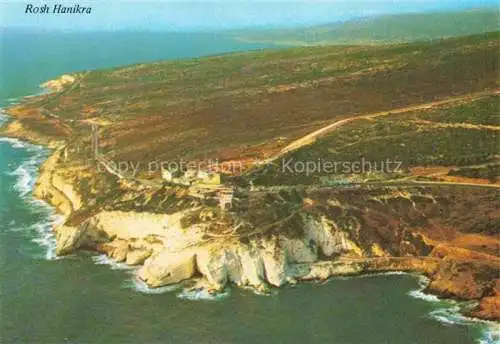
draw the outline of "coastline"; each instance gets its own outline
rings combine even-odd
[[[221,257],[213,256],[214,251],[222,250],[237,257],[241,250],[241,243],[206,245],[201,242],[197,243],[199,251],[195,253],[183,239],[174,252],[163,244],[153,239],[158,235],[158,230],[149,233],[125,232],[118,230],[113,223],[106,224],[106,218],[124,217],[122,223],[129,227],[134,227],[134,210],[130,213],[110,212],[97,215],[86,221],[84,227],[57,226],[54,230],[57,236],[58,254],[63,255],[82,249],[103,253],[116,261],[133,266],[142,266],[138,271],[138,277],[154,288],[162,285],[193,280],[191,290],[207,290],[210,294],[223,291],[227,283],[234,283],[240,286],[249,286],[261,293],[269,293],[271,286],[276,287],[300,281],[324,281],[333,276],[358,276],[364,273],[372,273],[396,271],[416,272],[430,277],[438,271],[439,259],[425,258],[426,264],[419,258],[409,257],[403,261],[389,257],[380,257],[375,260],[365,260],[358,258],[352,261],[324,261],[309,257],[291,257],[297,262],[288,267],[284,261],[284,246],[296,245],[297,241],[280,238],[285,244],[259,239],[254,244],[267,246],[263,251],[245,247],[240,264],[249,263],[250,270],[242,272],[246,274],[243,279],[228,275],[217,276]],[[34,196],[53,206],[62,217],[61,223],[67,222],[82,206],[82,196],[75,191],[75,185],[58,174],[58,164],[64,144],[49,145],[52,150],[51,155],[40,165],[40,172],[33,191]],[[46,146],[49,140],[20,130],[15,132],[9,131],[7,135],[35,144]],[[333,252],[350,251],[358,245],[341,236],[341,239],[333,237],[333,242],[326,242],[326,247],[333,245]],[[179,261],[177,266],[171,266],[166,262],[171,259],[173,253],[177,256],[180,252],[187,254],[184,261]],[[172,280],[164,278],[165,268],[180,273]],[[298,256],[311,256],[302,244],[292,249],[298,251]],[[195,226],[193,231],[198,232],[193,239],[199,241],[203,230],[200,226]],[[140,222],[160,215],[147,214],[136,219]],[[192,279],[196,270],[204,276],[204,280]],[[438,290],[430,288],[431,294],[440,295]],[[16,122],[15,118],[10,117],[9,125]],[[444,292],[441,296],[455,297]],[[177,222],[177,231],[181,228]],[[171,217],[165,221],[172,221]],[[128,259],[129,254],[134,257]],[[205,257],[200,260],[199,255]]]
[[[500,131],[493,110],[500,100],[494,53],[498,51],[500,32],[473,32],[469,26],[455,35],[404,43],[371,44],[369,40],[354,40],[348,45],[326,45],[319,31],[310,37],[297,26],[295,41],[277,28],[278,43],[251,41],[258,32],[244,30],[215,33],[123,31],[6,30],[5,84],[0,97],[0,190],[1,244],[4,260],[1,277],[3,316],[0,332],[7,341],[54,343],[132,342],[339,343],[500,343],[500,245],[498,200],[500,161],[491,139]],[[193,178],[163,162],[216,159],[224,169],[203,169]],[[330,173],[323,162],[361,164],[362,172]],[[395,174],[377,168],[388,157],[403,168]],[[200,175],[214,176],[209,189]],[[225,165],[243,164],[237,173]],[[317,160],[313,173],[309,174],[309,161]],[[230,194],[230,204],[220,200]]]
[[[138,272],[137,287],[154,293],[174,290],[179,282],[187,286],[185,297],[196,299],[224,297],[228,285],[237,285],[243,288],[250,288],[259,294],[268,294],[275,288],[304,281],[325,281],[336,276],[361,277],[365,274],[388,273],[402,270],[430,277],[425,291],[450,299],[463,297],[463,295],[454,295],[453,291],[432,287],[430,283],[439,273],[439,265],[445,257],[395,259],[384,252],[376,260],[361,260],[359,244],[347,237],[333,226],[318,219],[312,220],[309,236],[322,243],[319,250],[330,252],[326,261],[307,248],[306,241],[280,236],[273,238],[257,238],[249,243],[233,242],[218,242],[208,245],[201,239],[207,228],[196,224],[185,229],[180,226],[180,218],[184,213],[184,209],[169,217],[134,209],[127,211],[117,210],[103,211],[89,216],[85,214],[86,207],[96,199],[78,193],[77,179],[73,173],[60,163],[62,150],[66,143],[64,139],[55,141],[39,132],[27,130],[23,126],[23,120],[10,115],[7,125],[10,129],[1,134],[52,149],[51,155],[40,165],[40,172],[33,191],[34,196],[53,206],[62,217],[61,223],[54,228],[57,237],[58,255],[70,254],[82,250],[89,250],[104,254],[115,262],[131,267]],[[171,246],[172,237],[161,238],[165,231],[156,225],[160,222],[171,223],[178,243]],[[133,195],[140,193],[136,187],[114,180],[119,185],[119,189]],[[195,232],[194,237],[178,239],[188,232]],[[132,227],[148,227],[146,232],[140,233]],[[345,254],[351,260],[339,261],[337,257]],[[236,258],[238,265],[248,267],[236,268],[230,262]],[[181,259],[171,265],[172,257],[180,255]],[[57,86],[52,91],[60,92],[65,88]],[[109,218],[119,219],[114,224]],[[57,84],[55,80],[44,85]],[[219,273],[225,270],[224,276]]]
[[[499,323],[475,318],[470,318],[462,315],[459,308],[456,307],[451,310],[447,307],[439,306],[437,310],[428,315],[441,323],[456,325],[471,325],[477,323],[485,325],[485,331],[478,343],[492,343],[497,340],[496,335]],[[205,290],[185,289],[177,297],[191,300],[203,300],[212,301],[221,300],[226,297],[230,297],[230,286],[220,293],[209,293]],[[178,290],[183,287],[179,284],[156,288],[150,288],[143,282],[131,277],[129,287],[139,292],[151,294],[158,294],[168,292],[173,292]],[[117,265],[111,269],[128,270],[127,273],[136,268],[122,263],[116,263],[110,258],[100,258],[105,256],[99,255],[92,258],[95,264]],[[379,275],[408,274],[405,272],[392,271],[388,272],[341,276],[331,276],[322,282],[327,283],[338,278],[371,278]],[[419,298],[434,303],[450,302],[454,305],[456,302],[445,299],[438,299],[434,294],[423,294],[423,297],[414,295],[410,291],[409,296],[413,298]],[[416,274],[416,278],[423,279],[427,279],[421,274]],[[423,284],[420,289],[413,290],[421,292],[426,288]],[[319,280],[312,280],[309,282],[319,282]],[[261,294],[256,290],[251,288],[257,294]],[[430,295],[430,300],[426,297]]]

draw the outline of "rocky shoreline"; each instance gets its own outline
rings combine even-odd
[[[371,253],[364,249],[351,236],[325,217],[307,215],[303,235],[297,238],[279,234],[273,235],[255,236],[245,240],[237,237],[206,238],[207,224],[199,223],[186,227],[181,223],[186,210],[166,214],[139,211],[103,210],[84,219],[75,225],[71,225],[75,213],[81,212],[85,204],[72,181],[64,178],[58,169],[58,162],[61,158],[61,149],[57,149],[41,167],[39,178],[33,194],[51,204],[66,218],[65,224],[54,229],[57,237],[57,255],[71,254],[80,250],[90,250],[106,254],[115,261],[141,267],[137,271],[137,277],[153,288],[183,282],[195,289],[205,289],[211,292],[221,292],[228,283],[244,287],[251,287],[260,292],[267,292],[272,288],[308,280],[325,280],[333,276],[339,276],[395,271],[414,272],[426,275],[431,280],[425,292],[448,298],[480,301],[478,306],[468,311],[467,315],[489,320],[499,320],[498,293],[499,283],[494,277],[500,266],[498,258],[487,255],[465,259],[471,252],[457,252],[442,245],[425,245],[430,252],[427,256],[405,256],[393,257],[390,253],[374,244]],[[488,276],[478,279],[476,275],[480,272]]]
[[[253,288],[261,292],[302,281],[325,280],[330,277],[394,271],[413,272],[427,276],[430,281],[425,291],[442,297],[476,301],[479,305],[465,311],[466,315],[489,320],[500,321],[500,259],[498,255],[498,234],[473,233],[477,226],[475,212],[486,218],[499,217],[494,204],[487,209],[474,209],[471,204],[488,204],[497,197],[495,191],[466,193],[428,188],[401,189],[390,187],[377,190],[319,190],[280,192],[270,192],[254,199],[253,208],[227,213],[218,211],[217,207],[191,197],[184,188],[168,186],[155,190],[97,170],[94,162],[79,157],[68,160],[63,154],[73,135],[72,129],[56,118],[48,118],[35,109],[20,105],[7,109],[12,118],[1,134],[50,147],[55,151],[42,165],[34,191],[35,197],[45,200],[64,216],[63,224],[55,228],[58,255],[72,254],[82,249],[103,253],[115,261],[138,267],[136,276],[153,288],[171,284],[183,283],[191,288],[219,292],[229,284]],[[474,246],[455,243],[465,236],[486,244]],[[40,122],[49,127],[39,128]]]

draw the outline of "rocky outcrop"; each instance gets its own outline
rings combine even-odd
[[[231,247],[219,247],[215,245],[208,245],[198,249],[196,255],[196,263],[199,273],[205,277],[210,288],[217,290],[223,289],[226,284],[231,281],[235,283],[241,282],[242,266],[237,254]]]
[[[52,189],[56,190],[63,196],[65,200],[69,203],[68,208],[70,208],[72,212],[76,211],[82,208],[83,202],[80,194],[75,190],[74,185],[76,182],[67,177],[54,171],[51,175],[51,181]]]
[[[56,255],[65,255],[70,254],[79,249],[96,249],[99,245],[110,241],[109,235],[102,231],[97,231],[88,224],[90,223],[86,222],[81,225],[74,227],[62,225],[56,228]]]
[[[156,252],[164,248],[171,251],[180,250],[200,242],[203,234],[202,226],[193,226],[187,231],[183,229],[180,223],[183,213],[176,213],[171,215],[116,211],[103,211],[87,219],[79,225],[73,227],[67,226],[62,226],[55,228],[57,236],[57,254],[66,254],[71,253],[81,248],[94,248],[117,257],[121,262],[126,254],[122,243],[127,241],[128,250],[132,251],[136,250]]]
[[[173,273],[177,270],[177,261],[173,264],[166,261],[172,259],[172,255],[183,254],[187,252],[195,258],[196,273],[204,277],[210,289],[221,290],[229,283],[234,283],[241,286],[250,286],[260,290],[265,290],[268,284],[278,287],[288,282],[289,274],[289,263],[283,249],[274,242],[253,241],[248,244],[242,244],[236,241],[230,243],[222,241],[215,243],[188,248],[180,253],[166,249],[161,253],[148,259],[139,274],[140,278],[147,282],[152,281],[159,285],[177,283],[186,278],[184,274]],[[161,265],[165,265],[165,269],[154,268]]]
[[[138,265],[143,264],[145,260],[151,256],[153,252],[149,249],[136,249],[127,253],[126,259],[126,263],[129,265]]]
[[[65,87],[74,83],[76,79],[76,77],[72,75],[64,74],[65,75],[61,75],[58,79],[50,80],[40,85],[43,88],[48,88],[55,91],[60,91],[64,89]]]
[[[354,253],[360,256],[362,255],[362,250],[353,242],[349,238],[348,234],[337,227],[336,223],[328,219],[324,216],[320,216],[319,220],[312,218],[307,221],[304,229],[305,235],[305,239],[312,244],[317,246],[321,251],[323,255],[328,256],[336,255],[349,252]]]
[[[280,243],[279,244],[286,253],[289,263],[310,263],[318,261],[318,256],[317,247],[314,242],[309,241],[301,239],[297,239],[293,238],[291,239],[280,237]]]
[[[194,276],[196,272],[195,250],[185,250],[178,252],[173,252],[167,249],[152,257],[147,260],[142,268],[138,272],[138,277],[144,281],[149,285],[153,287],[157,287],[170,284],[175,284]]]
[[[171,250],[179,250],[189,246],[200,242],[205,231],[203,225],[195,225],[186,229],[182,227],[181,220],[185,213],[180,212],[169,214],[158,214],[146,212],[102,211],[92,217],[88,220],[93,228],[106,232],[108,236],[125,239],[138,238],[155,237],[162,241],[165,247]]]
[[[81,201],[80,196],[75,193],[70,183],[65,181],[60,176],[53,178],[56,173],[56,167],[61,155],[61,150],[57,150],[44,162],[40,168],[38,180],[37,181],[33,193],[35,197],[45,200],[54,206],[62,214],[66,217],[81,206]],[[69,191],[69,194],[64,193]]]
[[[95,207],[96,211],[89,211],[88,198],[79,194],[78,181],[71,177],[71,173],[60,168],[61,150],[57,150],[42,166],[34,194],[55,205],[68,221],[55,229],[57,242],[56,251],[58,255],[70,254],[82,249],[102,252],[116,261],[139,267],[136,275],[152,287],[181,283],[186,280],[197,281],[195,287],[221,292],[229,282],[241,286],[248,286],[267,293],[270,287],[278,287],[301,280],[324,280],[332,276],[392,271],[418,272],[427,275],[430,280],[427,290],[440,296],[479,301],[478,307],[470,311],[470,315],[497,320],[498,293],[492,283],[499,266],[497,259],[488,254],[439,244],[426,233],[403,231],[401,224],[387,216],[393,210],[383,210],[384,202],[372,203],[378,208],[372,212],[343,214],[342,202],[327,202],[323,209],[300,214],[301,228],[300,235],[291,235],[287,232],[261,233],[254,227],[249,237],[235,235],[230,222],[216,229],[216,235],[212,235],[210,225],[221,221],[212,208],[204,208],[198,205],[167,212],[154,212],[139,206],[140,211],[114,207]],[[120,190],[122,204],[140,199],[145,203],[152,201],[155,195],[147,192],[147,188],[137,189],[129,185]],[[156,202],[173,198],[182,203],[182,196],[174,195],[161,196]],[[426,206],[433,212],[434,203]],[[205,216],[208,211],[213,212],[210,217]],[[197,222],[197,214],[204,219]],[[412,214],[422,215],[413,209]],[[405,208],[397,208],[400,213]]]
[[[289,263],[286,250],[279,246],[277,242],[277,237],[273,240],[265,241],[262,246],[263,246],[261,253],[265,274],[265,278],[270,285],[277,287],[279,287],[287,283],[289,275],[288,268]]]
[[[431,252],[431,257],[436,257],[439,263],[434,272],[430,274],[431,281],[426,290],[429,292],[445,297],[451,297],[466,300],[483,300],[489,297],[494,297],[485,301],[480,303],[480,309],[476,312],[485,312],[492,309],[492,305],[498,301],[495,298],[498,294],[500,289],[500,283],[498,278],[500,269],[500,259],[490,255],[461,248],[451,247],[444,245],[440,245]],[[490,317],[495,317],[499,313],[493,312]]]
[[[229,242],[221,240],[206,245],[202,243],[196,246],[187,248],[184,252],[188,252],[195,257],[197,273],[204,276],[211,289],[220,290],[229,282],[242,286],[250,286],[260,290],[266,290],[268,285],[279,287],[287,283],[292,282],[310,272],[309,264],[317,261],[316,248],[308,246],[304,240],[290,239],[283,237],[264,238],[251,239],[248,243],[242,243],[236,240]],[[147,268],[151,265],[159,266],[177,252],[167,249],[157,257],[151,257],[140,272],[140,277],[146,281],[152,281],[156,284],[176,283],[184,279],[184,275],[172,273],[166,278],[171,269],[176,269],[177,263],[167,269]],[[343,273],[342,269],[347,269],[351,273],[357,272],[340,263],[343,267],[326,272],[324,276],[315,276],[313,271],[308,279],[325,278],[332,275]],[[324,240],[325,244],[335,247],[330,241]],[[336,240],[334,235],[332,241]],[[321,227],[321,232],[325,229]],[[172,277],[177,275],[177,279]]]
[[[470,311],[469,311],[467,315],[487,320],[496,321],[500,321],[500,296],[496,295],[498,296],[485,297],[482,299],[477,307]]]
[[[363,273],[365,265],[361,260],[357,262],[319,262],[311,265],[309,271],[306,275],[299,277],[303,280],[325,280],[332,276],[345,275],[353,275]]]
[[[341,228],[333,221],[323,216],[315,217],[309,215],[305,217],[303,236],[291,238],[285,235],[255,236],[245,241],[234,238],[215,237],[208,240],[204,235],[207,229],[202,224],[193,224],[187,227],[182,226],[183,212],[161,214],[118,211],[103,211],[92,216],[77,226],[62,226],[57,229],[57,254],[68,254],[80,249],[92,249],[106,254],[118,262],[125,262],[130,265],[143,265],[136,275],[152,287],[174,284],[200,276],[197,286],[220,292],[229,282],[241,286],[249,286],[266,293],[270,286],[277,287],[300,280],[324,280],[335,275],[353,275],[386,271],[405,271],[423,273],[431,278],[426,291],[446,297],[465,299],[484,299],[473,313],[484,318],[496,318],[492,310],[497,302],[491,282],[498,267],[496,262],[485,263],[488,259],[487,255],[463,249],[439,245],[426,257],[392,257],[376,243],[372,243],[366,250],[352,239],[353,234]],[[482,271],[482,277],[478,277],[476,271]]]
[[[98,251],[104,253],[110,257],[117,262],[124,262],[127,258],[128,253],[129,255],[130,249],[130,243],[126,240],[120,239],[116,239],[111,242],[100,244],[99,243],[96,247]]]

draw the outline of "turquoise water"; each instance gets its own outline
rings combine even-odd
[[[91,33],[77,32],[61,32],[53,31],[45,32],[7,29],[1,32],[0,69],[0,101],[27,95],[26,91],[36,92],[40,83],[65,73],[91,69],[106,68],[128,64],[148,62],[169,59],[178,59],[240,51],[268,48],[274,48],[274,44],[248,43],[239,42],[226,37],[221,33],[165,33],[143,32],[95,32]]]
[[[153,292],[132,278],[133,271],[108,262],[104,257],[85,254],[58,259],[54,255],[54,240],[50,226],[59,219],[47,205],[30,197],[39,164],[50,153],[43,148],[0,137],[0,343],[451,343],[495,342],[488,335],[486,324],[470,322],[455,315],[457,305],[436,300],[419,292],[419,278],[408,275],[387,275],[347,279],[333,279],[325,284],[306,283],[277,290],[270,296],[255,295],[252,291],[229,288],[226,294],[216,299],[211,299],[204,295],[185,293],[182,289],[168,288]],[[156,45],[147,53],[148,44],[158,44],[153,39],[135,54],[124,56],[119,45],[114,46],[113,58],[106,55],[95,59],[73,58],[72,49],[83,49],[60,37],[53,38],[50,52],[45,51],[45,45],[29,45],[30,56],[20,56],[17,49],[4,50],[2,57],[9,67],[2,70],[2,103],[6,104],[9,98],[38,92],[37,83],[63,72],[146,60],[203,55],[203,43],[190,51],[181,39],[178,56],[173,41],[163,51]],[[220,47],[214,38],[205,52],[228,51],[245,46],[222,39]],[[109,49],[110,36],[100,41],[97,36],[91,46],[92,50]]]

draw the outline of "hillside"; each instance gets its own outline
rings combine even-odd
[[[250,32],[246,31],[234,32],[233,36],[244,41],[263,42],[270,42],[287,45],[335,45],[356,44],[360,45],[381,44],[389,44],[418,41],[425,41],[442,38],[468,35],[496,31],[500,29],[499,19],[500,13],[498,9],[493,8],[489,9],[480,9],[457,12],[414,13],[362,18],[327,25],[315,26],[307,28],[263,30]]]
[[[430,106],[407,108],[402,111],[382,112],[353,117],[350,121],[306,144],[284,152],[280,163],[274,165],[261,167],[251,172],[255,183],[268,185],[298,184],[333,185],[340,181],[360,182],[365,181],[376,181],[393,178],[406,181],[410,179],[448,181],[446,182],[496,183],[500,174],[500,133],[499,96],[495,94],[478,94],[464,98],[457,98]],[[361,160],[374,167],[362,173],[353,174],[343,170],[340,166],[333,172],[318,169],[307,175],[282,168],[284,161],[292,161],[288,165],[303,161],[355,162]],[[388,173],[382,170],[382,162],[387,160],[399,163],[399,173]]]
[[[88,72],[74,75],[74,84],[60,86],[60,91],[31,98],[9,110],[22,126],[23,130],[50,136],[55,141],[78,137],[84,146],[90,142],[89,122],[100,123],[101,141],[101,152],[110,159],[138,162],[142,161],[188,159],[195,160],[244,161],[263,160],[276,154],[293,141],[334,121],[359,115],[405,108],[496,89],[498,63],[499,33],[427,42],[387,46],[351,47],[332,46],[270,50],[233,54],[181,61],[164,62]],[[6,130],[16,132],[15,124]]]
[[[12,118],[1,134],[48,145],[54,149],[50,158],[42,165],[34,194],[55,206],[65,219],[55,229],[59,256],[83,250],[101,252],[119,262],[142,266],[135,271],[137,277],[152,287],[180,283],[189,288],[218,293],[229,283],[256,288],[260,293],[302,280],[326,280],[329,276],[392,271],[416,272],[430,277],[427,292],[473,302],[460,305],[462,313],[490,320],[500,320],[499,239],[499,159],[498,72],[499,32],[457,38],[384,46],[324,46],[248,52],[188,60],[160,62],[65,75],[44,85],[52,91],[26,99],[6,110]],[[181,161],[201,162],[214,161],[240,163],[240,170],[219,170],[221,179],[207,185],[193,180],[183,184],[150,163]],[[399,163],[395,170],[381,169],[379,163],[388,160]],[[302,165],[290,171],[280,165],[289,159]],[[368,161],[378,164],[366,171],[353,170]],[[340,161],[342,169],[331,171],[331,165]],[[312,162],[315,170],[303,169]],[[203,165],[198,172],[209,173]]]

